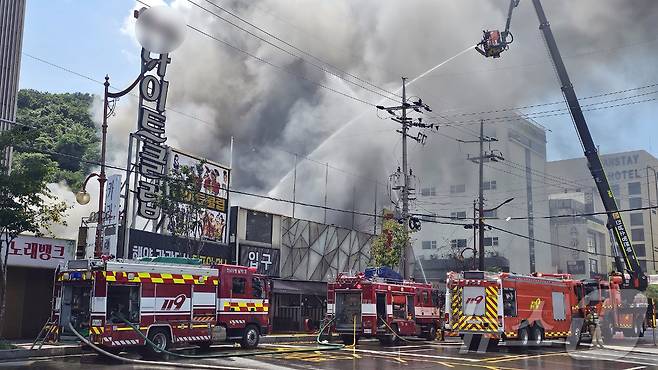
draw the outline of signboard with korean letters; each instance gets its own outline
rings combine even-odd
[[[30,267],[54,269],[59,265],[63,268],[67,261],[74,258],[75,248],[75,241],[59,239],[19,235],[10,244],[8,250],[8,266]]]
[[[240,244],[240,252],[239,265],[257,268],[258,273],[274,277],[279,277],[279,272],[280,250],[275,248],[253,246],[251,245],[246,245]]]
[[[102,255],[117,255],[118,228],[119,218],[120,199],[121,179],[121,175],[112,175],[108,177],[105,192],[104,214],[103,221],[103,232]]]
[[[168,215],[166,232],[174,234],[176,222],[184,222],[181,217],[190,217],[190,212],[194,212],[193,208],[197,209],[197,214],[192,216],[193,220],[198,220],[198,230],[194,230],[190,235],[198,235],[201,239],[221,243],[227,243],[228,226],[228,192],[230,180],[230,171],[228,167],[193,156],[176,149],[170,149],[169,176],[185,181],[192,177],[195,189],[184,196],[179,205],[180,211]]]

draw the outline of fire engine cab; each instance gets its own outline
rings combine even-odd
[[[579,314],[579,305],[573,293],[580,283],[567,274],[545,274],[521,275],[510,273],[489,274],[481,271],[466,271],[461,273],[453,272],[448,273],[446,300],[446,328],[456,334],[473,338],[480,338],[484,335],[496,342],[501,339],[506,340],[516,340],[520,345],[539,344],[545,339],[568,338],[572,333],[572,316]]]
[[[239,341],[243,347],[252,348],[258,345],[260,336],[269,333],[270,325],[268,314],[270,283],[266,277],[256,274],[255,269],[241,266],[221,265],[212,267],[201,266],[199,260],[179,258],[152,258],[131,261],[73,260],[69,262],[66,269],[58,273],[55,286],[53,311],[48,330],[53,339],[58,340],[71,334],[69,322],[78,333],[88,336],[90,342],[109,350],[146,345],[145,340],[134,328],[138,329],[160,348],[164,349],[187,342],[208,348],[213,342],[228,341]],[[158,352],[149,345],[146,350]]]
[[[402,280],[398,274],[388,268],[367,269],[365,274],[361,273],[354,276],[339,274],[336,281],[328,283],[327,314],[333,321],[331,330],[339,335],[345,344],[354,344],[362,337],[371,338],[378,338],[382,344],[393,344],[402,336],[416,336],[431,340],[436,339],[437,330],[441,330],[441,309],[443,298],[437,289],[433,289],[431,285]]]

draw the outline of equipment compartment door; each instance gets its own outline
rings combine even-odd
[[[63,332],[71,334],[67,323],[71,322],[76,330],[83,335],[88,335],[90,320],[90,307],[92,291],[92,287],[91,283],[81,283],[77,284],[63,284],[62,288],[60,324],[63,328]]]
[[[386,320],[386,293],[377,293],[376,296],[376,309],[378,320],[378,321],[377,325],[383,325],[380,320]]]
[[[335,325],[338,330],[342,330],[353,329],[355,320],[357,328],[358,330],[361,326],[361,292],[336,292],[336,321]]]
[[[217,295],[217,286],[206,284],[202,285],[194,285],[192,295],[192,320],[194,321],[209,322],[215,318]]]
[[[483,316],[485,313],[485,303],[486,305],[485,288],[483,287],[463,287],[463,311],[466,316]]]

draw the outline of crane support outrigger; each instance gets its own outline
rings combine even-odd
[[[607,227],[613,234],[617,247],[615,251],[615,265],[623,280],[623,287],[645,291],[648,284],[647,277],[638,260],[628,232],[620,215],[618,206],[605,173],[603,166],[577,97],[540,0],[532,0],[540,24],[539,29],[541,30],[560,81],[562,91],[572,117],[581,142],[583,146],[589,169],[593,178],[608,217]],[[486,57],[498,58],[502,52],[508,49],[509,44],[513,41],[513,37],[509,30],[513,11],[518,5],[521,0],[511,0],[508,13],[505,31],[484,31],[484,36],[481,42],[476,45],[475,49]],[[631,279],[624,278],[624,272],[628,273]]]

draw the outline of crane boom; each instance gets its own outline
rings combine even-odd
[[[624,262],[624,266],[617,260],[617,268],[621,271],[623,266],[631,277],[630,281],[624,280],[624,285],[643,291],[648,287],[647,278],[638,260],[628,232],[620,215],[618,206],[605,173],[603,166],[574,89],[540,0],[532,0],[540,24],[539,29],[541,30],[560,81],[562,91],[584,150],[590,172],[593,178],[608,217],[607,227],[613,235]],[[490,50],[486,50],[492,43],[486,39],[486,35],[495,31],[485,31],[485,39],[479,44],[483,49],[478,50],[482,55],[498,58],[501,52],[507,49],[504,37],[501,44],[497,44]],[[506,28],[503,34],[508,34],[513,10],[518,4],[520,0],[510,0],[510,4]]]

